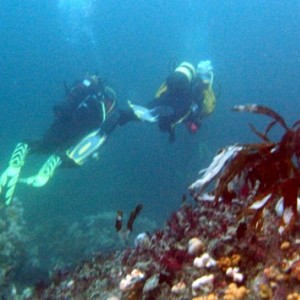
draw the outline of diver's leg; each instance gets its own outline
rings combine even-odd
[[[36,187],[43,187],[50,179],[54,174],[57,168],[61,166],[64,167],[72,167],[76,166],[81,165],[86,161],[86,159],[94,154],[104,142],[106,139],[107,135],[103,134],[99,129],[91,133],[85,137],[77,144],[66,151],[66,153],[60,154],[55,154],[51,155],[48,159],[43,165],[39,171],[36,175],[24,178],[20,178],[19,182]]]
[[[49,180],[54,174],[57,168],[61,166],[64,167],[72,167],[76,166],[81,165],[90,157],[97,152],[99,148],[105,141],[107,137],[103,130],[97,129],[86,136],[77,144],[69,149],[63,154],[52,154],[44,164],[36,175],[24,178],[20,178],[18,181],[25,184],[30,185],[34,187],[43,187]]]
[[[24,143],[18,143],[15,149],[12,154],[8,167],[1,176],[0,179],[0,194],[4,194],[5,204],[8,205],[11,203],[16,185],[18,181],[19,175],[21,171],[21,169],[24,164],[29,149],[28,144]]]
[[[20,178],[19,182],[36,187],[43,187],[50,179],[54,174],[57,168],[61,165],[63,160],[64,160],[65,154],[57,153],[58,149],[65,149],[70,142],[73,137],[70,132],[72,125],[67,118],[63,117],[55,119],[51,125],[46,131],[42,139],[38,142],[30,144],[30,153],[42,154],[46,154],[50,155],[46,161],[42,166],[38,172],[38,173],[32,176],[24,178]]]
[[[65,135],[65,131],[66,131],[63,127],[64,124],[59,120],[55,120],[48,130],[45,133],[42,139],[37,142],[30,142],[30,154],[46,154],[50,155],[47,160],[40,169],[37,174],[29,177],[21,178],[18,181],[25,184],[30,185],[34,187],[43,187],[49,180],[53,175],[55,171],[61,164],[61,159],[60,155],[53,154],[60,147],[69,139]]]

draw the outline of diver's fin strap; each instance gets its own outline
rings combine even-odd
[[[67,150],[66,155],[78,165],[82,165],[88,157],[95,153],[99,148],[105,141],[107,137],[107,135],[101,133],[101,130],[97,129],[99,130],[94,131],[83,138],[78,144],[71,148]]]
[[[24,164],[26,157],[28,153],[28,145],[24,143],[18,143],[15,149],[12,154],[8,167],[1,176],[0,179],[0,194],[3,192],[5,200],[5,204],[8,205],[11,203],[14,193],[16,185],[18,181],[19,176],[21,169]]]
[[[32,185],[34,187],[43,187],[49,180],[54,174],[55,170],[59,167],[62,162],[61,158],[59,156],[55,155],[51,155],[41,168],[38,173],[39,174],[30,177],[24,178],[22,178],[18,181],[28,185]]]

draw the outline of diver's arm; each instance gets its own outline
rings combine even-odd
[[[140,121],[137,117],[132,109],[128,109],[126,110],[120,110],[120,117],[118,121],[118,123],[121,127],[129,122],[134,121]]]

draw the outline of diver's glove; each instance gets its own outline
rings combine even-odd
[[[128,103],[130,107],[133,111],[136,116],[139,120],[154,123],[158,121],[159,116],[156,111],[156,108],[150,109],[147,108],[142,106],[132,104],[129,100]]]
[[[200,61],[197,66],[197,72],[200,76],[203,81],[204,82],[210,85],[214,84],[213,83],[213,68],[210,60],[205,60],[207,61]]]
[[[28,153],[28,144],[22,143],[18,143],[14,151],[9,162],[9,166],[8,167],[1,176],[0,179],[0,194],[3,192],[5,195],[5,204],[8,205],[11,203],[16,185],[18,181],[19,176],[21,169],[24,164],[26,157]]]
[[[30,185],[34,187],[43,187],[49,180],[53,175],[55,171],[60,165],[62,161],[60,157],[57,155],[51,155],[39,171],[38,174],[30,177],[25,178],[21,178],[20,177],[19,182],[24,183],[28,185]]]
[[[97,157],[97,151],[100,147],[106,140],[107,136],[101,129],[97,129],[83,138],[78,144],[71,148],[67,150],[66,154],[68,158],[75,162],[78,165],[82,165],[89,157],[93,158]]]

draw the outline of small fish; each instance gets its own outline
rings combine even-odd
[[[121,211],[117,211],[117,213],[115,225],[116,230],[118,233],[122,241],[126,243],[128,240],[129,236],[133,229],[133,225],[136,218],[142,210],[143,206],[142,204],[138,204],[134,210],[131,213],[128,220],[127,224],[127,228],[122,230],[123,222],[123,212]]]
[[[138,204],[135,209],[135,210],[132,211],[130,215],[129,219],[127,223],[127,228],[129,232],[131,232],[133,228],[133,224],[136,218],[139,214],[143,207],[143,205],[142,204]]]
[[[122,226],[123,212],[121,211],[117,211],[117,214],[115,224],[116,231],[119,232],[121,230]]]
[[[182,197],[181,201],[182,199],[182,203],[183,205],[186,204],[187,198],[186,194],[183,194]]]

